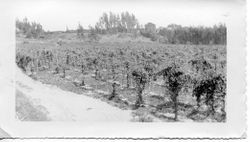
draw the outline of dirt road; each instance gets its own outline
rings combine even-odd
[[[83,95],[76,94],[71,92],[64,91],[54,86],[43,84],[40,82],[33,80],[29,77],[23,73],[16,66],[16,89],[27,98],[29,99],[28,102],[35,108],[37,112],[45,112],[49,120],[62,121],[105,121],[105,122],[109,121],[113,122],[115,121],[119,122],[124,121],[130,121],[132,118],[131,111],[119,109],[99,100]]]

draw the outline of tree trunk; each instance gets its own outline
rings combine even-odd
[[[138,92],[138,96],[137,100],[135,104],[135,108],[137,109],[143,105],[142,91],[144,90],[140,89]]]
[[[39,70],[39,67],[38,62],[39,64],[39,59],[37,57],[36,62],[36,72],[40,71]]]
[[[59,69],[58,65],[55,69],[55,74],[58,74],[59,73]]]
[[[66,64],[69,65],[69,55],[67,55],[66,58]]]
[[[172,105],[174,112],[174,121],[177,121],[178,119],[178,91],[173,90],[169,90],[171,102],[173,103],[173,107]]]
[[[178,102],[177,98],[178,94],[176,93],[175,93],[173,98],[174,106],[174,113],[175,117],[174,115],[174,120],[177,121],[178,119]]]
[[[98,69],[96,67],[95,72],[95,78],[97,81],[98,77]]]
[[[152,80],[151,76],[149,76],[148,79],[148,84],[149,90],[151,90]]]
[[[215,71],[217,71],[217,64],[218,63],[214,62],[215,66]]]
[[[129,74],[127,73],[126,77],[127,83],[126,87],[129,88],[130,87],[130,83],[129,80],[130,82],[129,78]]]
[[[116,94],[116,85],[114,81],[112,84],[112,92],[109,98],[109,100],[113,100],[111,99],[115,98]]]
[[[49,58],[48,57],[47,63],[48,61],[48,69],[52,68],[51,67],[51,62]]]
[[[65,78],[66,74],[65,68],[63,68],[63,73],[62,78]]]
[[[39,69],[41,66],[41,60],[38,60],[38,61],[37,65]]]
[[[197,107],[200,108],[200,97],[202,96],[197,96]]]
[[[84,66],[82,62],[81,68],[81,72],[84,73]]]
[[[82,81],[80,85],[81,86],[85,86],[85,83],[83,78]]]
[[[214,116],[215,113],[215,108],[214,108],[214,101],[216,101],[214,100],[214,96],[212,96],[211,100],[212,99],[212,102],[211,103],[212,116]],[[213,94],[214,95],[214,94]]]

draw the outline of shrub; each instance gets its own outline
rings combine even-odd
[[[163,76],[163,77],[167,91],[168,90],[170,94],[170,97],[171,101],[174,105],[174,111],[175,117],[174,115],[174,120],[177,121],[178,117],[178,99],[179,93],[184,85],[186,81],[186,76],[184,74],[175,63],[171,65],[171,66],[164,69],[157,73],[158,76]]]
[[[135,70],[132,72],[132,76],[136,84],[137,96],[138,94],[137,99],[135,105],[135,107],[136,109],[142,106],[143,106],[144,102],[143,101],[142,95],[143,91],[145,88],[147,81],[148,83],[147,75],[146,73],[140,70]]]

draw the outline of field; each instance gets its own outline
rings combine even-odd
[[[30,39],[17,37],[16,52],[16,64],[30,77],[45,84],[55,85],[63,90],[70,91],[80,95],[85,95],[102,101],[123,110],[133,110],[134,121],[145,122],[152,122],[154,117],[165,122],[180,121],[217,122],[226,122],[225,104],[226,69],[226,45],[192,45],[170,44],[162,44],[157,42],[153,42],[143,37],[133,37],[127,34],[123,34],[110,36],[104,36],[97,42],[78,39],[75,33],[52,33],[41,39]]]

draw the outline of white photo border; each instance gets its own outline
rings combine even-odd
[[[246,137],[246,97],[245,92],[246,83],[245,79],[246,73],[246,21],[245,22],[246,2],[243,0],[232,0],[236,6],[228,13],[226,22],[227,30],[227,91],[226,110],[227,114],[225,123],[213,123],[175,122],[176,123],[164,122],[145,123],[129,122],[116,123],[108,122],[104,123],[98,122],[69,122],[65,121],[49,122],[24,122],[18,121],[15,117],[15,35],[15,12],[12,11],[16,1],[1,1],[0,3],[4,18],[3,23],[1,19],[1,24],[3,28],[0,35],[0,42],[1,46],[0,51],[0,119],[0,128],[9,134],[13,138],[242,138]]]

